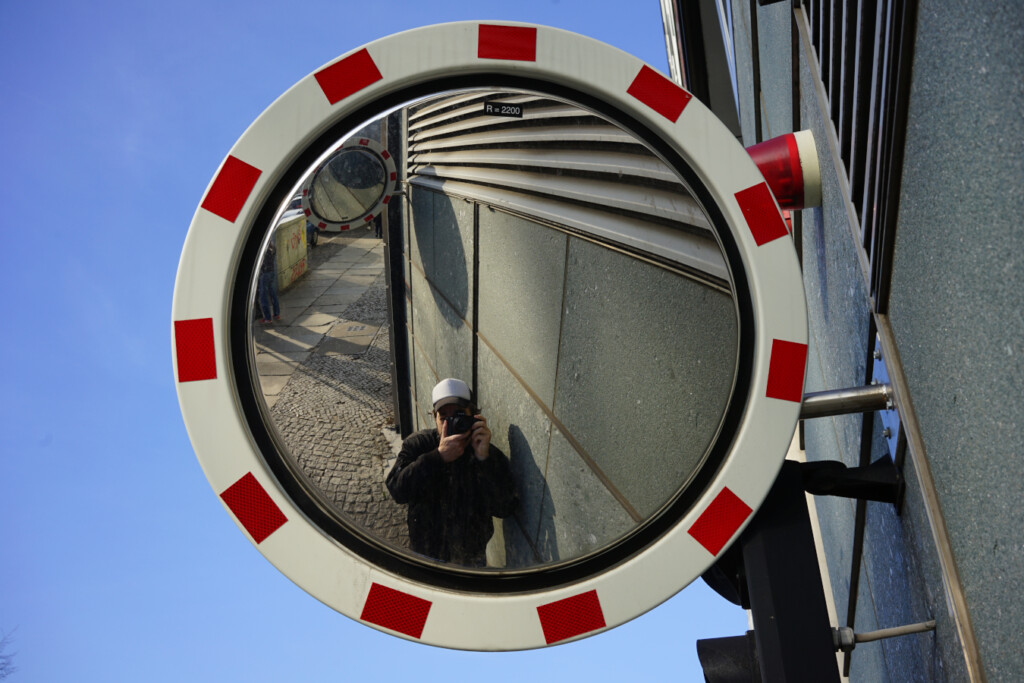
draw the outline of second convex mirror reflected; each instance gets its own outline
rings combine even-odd
[[[280,218],[266,229],[262,259],[253,278],[251,353],[266,419],[282,457],[302,487],[342,524],[407,560],[487,572],[527,572],[577,560],[615,545],[664,512],[703,467],[720,431],[735,379],[739,330],[731,280],[710,220],[686,186],[647,146],[616,124],[572,103],[523,91],[451,92],[416,102],[356,132],[392,150],[406,150],[401,211],[389,215],[390,237],[402,240],[400,261],[389,265],[403,287],[391,301],[401,314],[389,317],[383,234],[375,220],[346,232],[322,233],[313,249],[306,228],[317,216],[336,223],[354,220],[382,199],[389,175],[377,154],[349,147],[310,168],[301,182],[315,215]],[[463,379],[471,394],[460,408],[483,419],[487,444],[481,451],[467,435],[462,453],[450,462],[443,457],[432,390],[445,378]],[[415,502],[390,490],[385,482],[411,460],[427,466]],[[473,533],[484,539],[482,554],[444,551],[476,510]],[[491,470],[506,462],[512,506],[499,506]],[[483,104],[506,101],[521,108],[522,118],[488,116]],[[409,533],[444,540],[425,546]],[[393,374],[391,348],[403,349]],[[384,140],[384,130],[399,131],[400,139]],[[395,405],[409,406],[409,415],[395,415]]]
[[[313,213],[318,217],[330,222],[341,223],[352,221],[368,212],[381,198],[384,192],[386,180],[384,164],[378,155],[366,150],[355,148],[344,148],[334,155],[315,174],[311,183],[310,202]]]

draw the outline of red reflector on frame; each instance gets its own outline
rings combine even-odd
[[[579,635],[605,627],[606,623],[596,590],[591,591],[536,607],[547,644],[552,644]]]
[[[288,520],[250,471],[221,494],[221,498],[257,544],[262,542],[284,524]]]
[[[766,391],[766,397],[796,402],[802,402],[803,386],[808,348],[806,344],[775,339],[773,340]]]
[[[360,619],[415,638],[420,638],[432,605],[429,601],[373,582],[368,595]]]
[[[671,121],[676,122],[690,100],[692,96],[686,91],[645,64],[626,92]]]
[[[505,26],[480,24],[478,35],[478,58],[524,61],[536,62],[537,29],[532,27]]]
[[[751,513],[752,509],[730,490],[726,487],[721,491],[687,532],[713,555],[717,555]]]
[[[217,378],[212,318],[174,321],[174,340],[179,382],[186,382],[213,379]]]
[[[775,204],[768,185],[763,182],[734,194],[757,246],[760,246],[789,234],[785,224]]]
[[[237,218],[247,199],[261,174],[260,170],[233,156],[228,156],[202,203],[200,207],[233,223]]]
[[[315,77],[328,100],[332,105],[383,78],[367,49],[363,49],[316,73]]]

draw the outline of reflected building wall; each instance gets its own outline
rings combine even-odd
[[[409,184],[404,261],[409,374],[415,429],[432,428],[430,390],[441,377],[461,377],[471,384],[492,431],[494,444],[509,456],[521,499],[518,512],[499,527],[497,555],[508,568],[572,559],[610,543],[656,512],[696,470],[716,432],[732,387],[737,343],[736,317],[729,289],[712,267],[714,274],[681,273],[552,220],[550,210],[544,219],[479,199],[489,188],[413,175]],[[704,231],[692,242],[703,248],[710,236]],[[618,214],[608,220],[633,220]]]
[[[276,250],[277,282],[279,290],[283,291],[289,287],[307,271],[307,249],[305,225],[305,217],[301,215],[290,217],[286,215],[275,229],[274,240]]]

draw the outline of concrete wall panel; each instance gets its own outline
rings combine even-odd
[[[414,186],[409,186],[410,198],[408,206],[408,215],[411,223],[407,245],[412,262],[419,264],[423,272],[431,273],[434,269],[433,253],[434,193]]]
[[[479,332],[516,371],[543,403],[549,407],[553,404],[559,340],[567,235],[524,219],[485,207],[480,207],[480,238]]]
[[[450,197],[433,192],[433,221],[431,233],[433,244],[433,260],[432,267],[424,269],[435,290],[440,293],[449,305],[441,310],[452,309],[445,317],[452,327],[457,327],[464,321],[472,321],[471,300],[474,255],[473,250],[473,204],[464,200]]]
[[[473,355],[473,332],[466,324],[450,324],[455,312],[445,301],[435,299],[437,305],[434,311],[436,315],[435,324],[438,331],[433,359],[434,367],[439,379],[450,377],[463,379],[471,384]]]
[[[415,363],[415,373],[414,378],[416,389],[416,402],[414,406],[414,431],[436,427],[431,414],[431,389],[439,380],[431,369],[423,350],[419,345],[413,345],[413,352]]]
[[[561,432],[556,429],[552,433],[551,450],[547,472],[547,485],[550,492],[549,504],[542,512],[541,545],[546,547],[545,540],[555,547],[559,558],[563,560],[584,555],[605,546],[632,530],[637,524],[580,457]]]
[[[506,533],[506,555],[512,567],[512,561],[529,565],[558,559],[552,548],[539,540],[542,530],[551,527],[550,521],[542,519],[546,509],[550,510],[550,494],[544,478],[547,470],[551,423],[547,416],[505,366],[486,345],[480,344],[478,360],[478,391],[481,407],[492,433],[492,443],[509,457],[520,503],[513,519],[506,523],[518,525],[520,533]]]
[[[731,389],[736,355],[736,322],[732,298],[695,282],[595,244],[574,238],[570,244],[555,414],[641,515],[649,515],[666,502],[699,465],[717,428]]]
[[[1024,576],[1024,510],[1019,503],[1024,466],[1024,405],[1019,399],[1024,382],[1024,318],[1021,293],[1024,289],[1024,235],[1019,222],[1024,209],[1024,58],[1024,15],[1019,2],[994,2],[976,6],[930,1],[920,3],[889,311],[935,481],[988,676],[992,680],[1014,680],[1024,675],[1024,653],[1015,640],[1024,604],[1019,585]]]
[[[741,142],[746,147],[756,143],[755,128],[753,86],[753,58],[751,46],[750,4],[748,0],[733,0],[732,9],[734,28],[734,45],[736,61],[736,75],[742,138]]]
[[[792,131],[792,63],[791,52],[778,48],[788,44],[791,36],[792,11],[788,3],[777,3],[760,7],[758,11],[758,31],[762,54],[766,54],[770,48],[771,59],[761,59],[760,66],[762,105],[762,137],[766,140]]]

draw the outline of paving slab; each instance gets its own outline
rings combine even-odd
[[[280,393],[290,379],[290,375],[286,376],[270,375],[260,375],[259,380],[264,397],[276,395]]]
[[[291,363],[301,364],[308,358],[311,352],[310,350],[293,350],[285,351],[265,350],[257,349],[256,358],[258,362],[269,362],[273,360]]]
[[[359,261],[368,251],[351,247],[344,250],[336,257],[330,260],[328,263],[335,264],[351,264]]]
[[[323,356],[334,357],[360,355],[366,352],[368,348],[375,338],[372,334],[367,336],[339,338],[327,337],[313,351]]]
[[[306,313],[298,317],[293,324],[299,326],[310,329],[326,325],[332,325],[340,321],[337,316],[322,312],[314,311],[315,312]]]
[[[335,306],[347,306],[355,302],[365,291],[365,287],[362,291],[350,288],[343,293],[332,294],[328,293],[323,295],[316,300],[316,306],[318,311],[323,311],[324,307]]]
[[[351,304],[330,304],[332,305],[317,306],[317,311],[320,313],[332,315],[337,317],[341,317]]]
[[[323,265],[315,272],[309,273],[307,277],[313,282],[319,285],[325,282],[333,282],[348,269],[347,263],[335,266]]]
[[[292,352],[303,351],[311,349],[319,343],[323,336],[319,333],[306,331],[298,331],[304,329],[291,327],[283,329],[263,330],[263,334],[257,334],[255,342],[258,350],[282,352]]]
[[[370,323],[342,319],[328,332],[328,337],[340,339],[367,336],[374,337],[381,326]]]
[[[289,328],[295,330],[300,330],[304,332],[313,332],[320,335],[326,335],[333,326],[333,322],[315,326],[311,325],[293,325]]]
[[[346,276],[340,276],[321,296],[357,293],[359,297],[371,283],[372,284],[374,278],[366,278],[361,282],[356,282],[346,279]]]
[[[323,278],[313,281],[306,281],[290,290],[285,294],[289,298],[299,298],[307,296],[318,296],[323,293],[335,282],[336,278]]]
[[[370,274],[364,273],[354,273],[352,268],[338,279],[336,285],[332,286],[332,290],[337,288],[344,287],[360,286],[365,287],[373,283],[381,269],[376,269],[376,271]]]
[[[261,377],[266,376],[290,376],[301,363],[297,360],[284,360],[276,358],[268,354],[258,354],[256,358],[256,365],[257,371]]]
[[[286,292],[280,296],[282,308],[286,306],[291,307],[303,307],[308,306],[316,300],[317,295],[313,293],[296,293]]]

